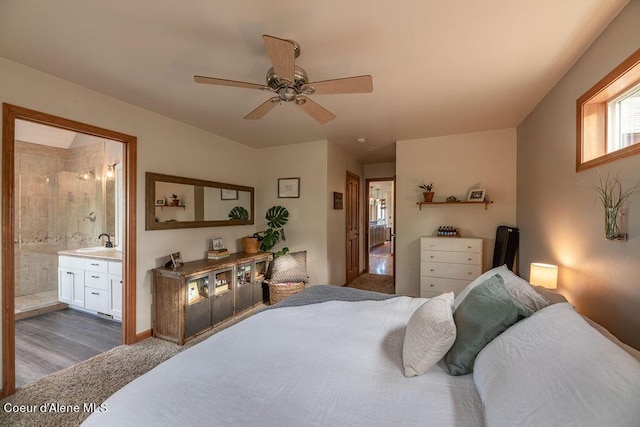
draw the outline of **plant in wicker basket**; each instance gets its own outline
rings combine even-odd
[[[284,225],[288,222],[289,214],[288,210],[282,206],[273,206],[267,210],[266,215],[268,229],[266,230],[254,233],[253,237],[257,237],[260,242],[260,251],[267,252],[271,252],[273,247],[279,242],[286,240],[284,229]],[[290,252],[287,246],[274,253],[274,258]]]

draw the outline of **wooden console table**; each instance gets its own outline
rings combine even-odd
[[[187,340],[207,330],[222,321],[263,302],[263,291],[262,284],[272,253],[264,253],[248,254],[243,252],[232,254],[226,258],[214,260],[208,259],[189,262],[176,269],[166,267],[153,269],[154,336],[183,345]]]

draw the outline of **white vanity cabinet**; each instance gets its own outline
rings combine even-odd
[[[422,237],[420,247],[420,297],[430,298],[452,290],[456,295],[482,273],[482,238]]]
[[[92,257],[59,255],[59,293],[59,301],[69,304],[73,308],[93,314],[99,314],[111,317],[115,320],[122,321],[122,272],[121,261],[114,261]]]

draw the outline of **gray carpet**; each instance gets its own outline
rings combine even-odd
[[[182,347],[170,342],[155,338],[149,338],[135,344],[119,346],[83,362],[60,371],[18,389],[15,394],[0,401],[0,426],[77,426],[92,413],[85,405],[94,404],[98,406],[112,394],[139,376],[147,372],[167,359],[266,307],[259,306],[214,328],[191,340]],[[348,287],[390,294],[394,293],[393,276],[363,274],[351,283]],[[6,403],[12,406],[25,405],[31,411],[26,413],[5,411]],[[51,405],[78,406],[78,412],[61,412],[61,408]],[[42,404],[49,405],[43,412]]]

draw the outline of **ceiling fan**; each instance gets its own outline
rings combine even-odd
[[[295,60],[300,54],[300,47],[296,42],[267,35],[262,35],[267,53],[273,66],[267,71],[266,85],[202,76],[194,76],[195,82],[207,84],[265,90],[276,94],[246,115],[244,119],[253,120],[260,119],[281,102],[293,102],[320,124],[324,124],[334,119],[335,115],[310,99],[308,95],[321,94],[371,93],[373,89],[371,76],[367,75],[343,78],[314,82],[309,82],[306,71],[295,64]]]

